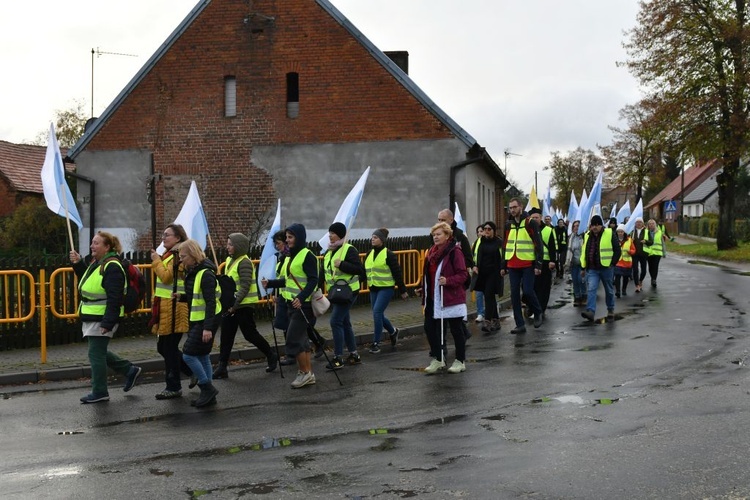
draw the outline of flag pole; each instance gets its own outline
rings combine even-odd
[[[66,220],[67,226],[67,230],[71,247],[71,250],[75,251],[75,247],[73,238],[71,225],[68,208],[68,203],[67,196],[65,196],[63,190],[63,196]],[[60,186],[61,190],[62,192],[62,186]]]
[[[210,233],[207,233],[207,237],[211,251],[214,261],[218,268],[219,263],[218,262],[214,247]]]

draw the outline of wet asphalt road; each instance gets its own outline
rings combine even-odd
[[[750,277],[671,256],[663,262],[658,289],[618,300],[616,322],[589,325],[580,316],[580,310],[558,299],[570,290],[564,282],[554,287],[546,324],[520,337],[509,335],[512,319],[505,319],[500,335],[484,337],[472,322],[466,373],[426,376],[418,370],[428,363],[426,343],[420,336],[402,340],[393,353],[388,346],[377,356],[363,352],[363,365],[339,371],[343,386],[315,360],[316,386],[291,391],[292,372],[266,374],[260,365],[234,368],[228,380],[217,381],[219,405],[202,411],[189,407],[190,397],[160,402],[152,396],[162,388],[159,378],[143,378],[130,394],[111,387],[112,402],[81,406],[76,400],[86,392],[88,380],[3,389],[0,475],[3,498],[248,498],[254,496],[273,498],[750,498],[748,356],[750,349],[746,313],[750,305]],[[606,312],[601,291],[598,316]]]

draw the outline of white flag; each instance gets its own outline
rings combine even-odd
[[[349,193],[340,207],[336,216],[332,222],[341,222],[346,226],[347,232],[351,230],[353,224],[356,218],[357,212],[363,195],[366,182],[369,175],[370,167],[368,166],[358,181]],[[329,243],[328,232],[318,241],[321,247],[321,253],[323,253],[328,249]]]
[[[625,218],[630,216],[631,212],[629,201],[630,200],[626,200],[625,204],[620,208],[616,214],[616,219],[617,217],[618,224],[624,224]]]
[[[180,224],[185,230],[188,238],[196,240],[202,249],[206,248],[208,234],[209,234],[207,221],[198,192],[197,186],[194,180],[191,183],[188,194],[182,208],[173,224]],[[157,249],[157,253],[162,254],[166,250],[162,242]]]
[[[264,277],[269,280],[276,278],[276,251],[273,239],[274,234],[281,229],[281,214],[280,216],[281,205],[280,198],[277,203],[277,209],[275,217],[267,237],[261,256],[257,272],[257,280],[258,288],[261,298],[268,295],[267,290],[262,286],[261,281]]]
[[[630,234],[634,230],[635,226],[636,219],[640,217],[641,219],[643,216],[643,212],[642,199],[640,199],[637,204],[630,217],[628,221],[625,225],[626,225],[626,234]]]
[[[68,218],[74,222],[80,230],[83,226],[75,201],[65,179],[65,173],[64,166],[53,124],[50,124],[49,136],[45,159],[41,172],[41,177],[43,188],[44,198],[49,209],[60,216]]]
[[[458,228],[461,229],[466,235],[466,227],[465,222],[460,212],[460,210],[457,202],[455,202],[454,219],[456,223]]]

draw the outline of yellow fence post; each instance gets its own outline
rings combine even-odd
[[[38,287],[39,285],[40,306],[41,338],[40,342],[41,344],[41,363],[45,364],[47,359],[46,338],[46,320],[47,314],[46,307],[47,309],[46,300],[46,273],[44,269],[40,269]]]

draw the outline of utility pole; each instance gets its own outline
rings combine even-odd
[[[506,219],[505,191],[503,190],[501,193],[501,211],[500,218],[501,226],[498,226],[504,228]],[[504,174],[506,182],[509,184],[507,174],[507,161],[509,156],[523,156],[520,154],[512,153],[508,147],[504,151]]]
[[[101,52],[97,46],[96,51],[93,47],[91,50],[91,118],[95,117],[94,116],[94,55],[100,56],[103,55],[110,55],[130,57],[139,57],[133,54],[118,53],[102,51]]]

